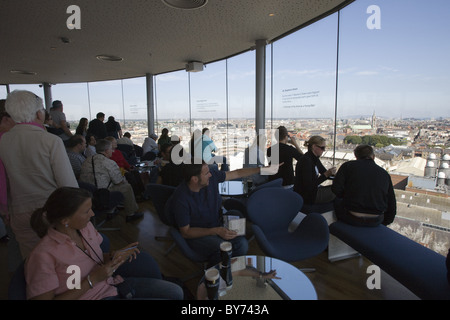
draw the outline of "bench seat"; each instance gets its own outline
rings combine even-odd
[[[360,227],[352,226],[342,222],[338,221],[333,223],[329,226],[331,235],[332,234],[350,246],[386,272],[406,287],[421,299],[427,299],[435,300],[450,299],[450,286],[447,280],[446,258],[443,256],[423,246],[383,225],[376,227]]]

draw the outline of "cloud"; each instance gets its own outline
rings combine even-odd
[[[380,73],[377,71],[370,71],[366,70],[368,71],[360,71],[355,73],[356,75],[361,76],[368,76],[377,75]]]

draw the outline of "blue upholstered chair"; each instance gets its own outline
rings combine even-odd
[[[248,197],[232,198],[225,200],[223,205],[225,209],[229,211],[232,210],[237,210],[241,212],[244,217],[248,218],[247,207],[248,198],[253,194],[258,191],[264,188],[270,188],[277,187],[281,188],[283,187],[282,182],[283,182],[282,178],[279,178],[262,184],[256,187],[250,191]]]
[[[324,251],[327,247],[329,239],[329,231],[327,221],[319,214],[313,213],[306,215],[295,230],[291,233],[288,229],[292,221],[300,211],[303,205],[303,200],[301,196],[293,191],[282,188],[263,188],[252,195],[248,200],[247,209],[249,217],[252,222],[252,228],[259,246],[267,256],[290,262],[299,261],[313,257]]]
[[[14,273],[9,285],[8,292],[8,300],[26,300],[26,290],[25,267],[25,260],[19,266]],[[110,240],[106,235],[102,234],[103,240],[100,246],[102,251],[106,253],[110,251]]]

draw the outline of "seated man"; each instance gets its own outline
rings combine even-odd
[[[68,139],[67,144],[66,150],[73,170],[76,178],[78,180],[80,176],[81,171],[81,167],[83,163],[87,158],[83,155],[86,149],[86,139],[81,135],[77,134],[72,136]]]
[[[335,207],[335,212],[338,220],[357,226],[376,226],[381,223],[387,225],[393,222],[396,214],[396,199],[391,179],[387,171],[376,164],[374,160],[375,156],[372,147],[367,145],[360,145],[355,148],[354,152],[356,159],[342,164],[335,177],[332,187],[332,191],[336,194]]]
[[[261,168],[247,168],[230,171],[226,171],[210,170],[209,166],[204,162],[197,164],[194,160],[191,164],[184,164],[184,180],[177,188],[168,203],[168,209],[180,231],[181,235],[187,240],[189,246],[195,251],[201,253],[206,256],[210,265],[216,265],[220,260],[220,243],[224,241],[228,241],[232,243],[233,256],[245,255],[248,249],[248,243],[245,237],[241,236],[237,236],[236,232],[229,230],[223,226],[221,211],[222,200],[219,191],[219,183],[223,182],[227,180],[232,180],[251,175],[259,172]]]

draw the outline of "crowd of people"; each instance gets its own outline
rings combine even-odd
[[[179,143],[179,138],[164,128],[160,137],[151,132],[141,147],[134,145],[129,132],[123,133],[120,125],[111,115],[104,124],[105,114],[100,111],[92,121],[82,117],[73,134],[65,118],[62,101],[54,101],[50,112],[46,112],[41,98],[28,91],[13,91],[0,106],[0,212],[8,233],[8,260],[12,272],[24,258],[28,299],[114,299],[129,298],[130,292],[121,292],[126,288],[136,288],[131,297],[144,298],[183,299],[181,287],[162,279],[158,266],[151,256],[139,252],[135,243],[115,252],[103,252],[101,247],[103,238],[90,221],[92,216],[92,194],[80,186],[87,184],[119,192],[123,195],[123,211],[127,222],[142,218],[137,201],[147,199],[145,184],[149,182],[164,184],[177,187],[166,208],[173,217],[176,225],[189,245],[213,266],[220,261],[220,243],[225,240],[232,243],[234,256],[245,255],[248,249],[248,240],[223,226],[222,199],[219,192],[219,183],[262,174],[263,164],[230,171],[225,157],[215,155],[217,149],[209,134],[209,128],[194,133],[190,142],[190,150],[184,150]],[[290,135],[284,126],[277,129],[277,142],[265,151],[270,162],[277,152],[278,161],[269,164],[274,174],[267,176],[268,180],[281,179],[283,185],[302,195],[305,204],[333,203],[337,218],[347,223],[360,226],[373,226],[392,223],[396,214],[396,202],[390,175],[375,163],[373,148],[366,145],[358,146],[354,151],[356,159],[343,164],[339,170],[324,167],[320,159],[326,148],[326,140],[319,136],[312,136],[304,143],[308,150],[304,155],[294,136]],[[81,265],[81,290],[68,290],[64,280],[69,276],[60,266]],[[139,158],[152,161],[156,164],[149,175],[142,175],[136,167]],[[320,185],[327,179],[334,179],[328,187]],[[140,272],[142,265],[148,266],[147,273]],[[294,170],[293,163],[294,158],[297,162]]]

